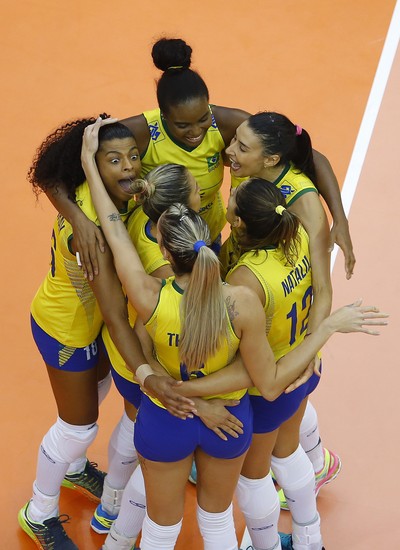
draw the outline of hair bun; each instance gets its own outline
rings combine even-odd
[[[191,57],[192,49],[183,39],[173,39],[163,38],[154,43],[151,54],[155,66],[162,71],[166,71],[172,67],[176,68],[177,67],[184,69],[188,69],[191,64]]]

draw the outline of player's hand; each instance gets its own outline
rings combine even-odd
[[[180,395],[175,390],[182,382],[178,381],[167,375],[159,376],[155,374],[146,377],[144,384],[144,392],[158,399],[172,415],[182,419],[191,418],[196,414],[195,404],[192,400]]]
[[[243,434],[243,423],[227,410],[226,407],[231,407],[236,406],[241,402],[237,400],[226,400],[217,398],[208,400],[195,398],[197,412],[195,414],[200,417],[203,423],[218,436],[225,441],[228,439],[225,433],[235,438],[238,438],[240,434]]]
[[[99,249],[102,254],[105,250],[105,240],[100,228],[85,216],[79,216],[71,223],[73,231],[73,247],[76,252],[77,262],[82,268],[84,276],[91,281],[99,274],[99,269],[97,256]]]
[[[332,252],[335,242],[342,250],[344,255],[345,261],[345,265],[346,277],[349,281],[353,274],[356,261],[355,257],[347,219],[339,223],[333,223],[330,234],[330,246],[329,251]]]
[[[362,300],[360,299],[352,304],[343,307],[335,311],[326,319],[322,322],[327,322],[335,332],[347,333],[354,332],[362,332],[371,335],[380,335],[379,331],[368,328],[371,326],[384,326],[388,324],[384,319],[389,318],[388,314],[379,311],[379,308],[375,306],[361,306]]]
[[[117,119],[113,118],[109,118],[103,119],[100,117],[98,117],[95,123],[89,125],[85,128],[82,142],[81,159],[83,164],[89,157],[94,157],[98,150],[99,144],[98,136],[100,128],[105,125],[110,124],[117,122]]]
[[[320,357],[316,356],[309,364],[302,374],[291,384],[286,388],[284,393],[288,394],[295,390],[299,387],[305,383],[315,374],[318,376],[321,376],[320,367],[321,369],[321,362]]]

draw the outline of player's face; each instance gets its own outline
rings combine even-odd
[[[188,170],[188,176],[191,189],[190,196],[189,194],[188,202],[187,206],[193,210],[197,212],[199,212],[201,204],[200,191],[200,189],[196,180],[192,174]]]
[[[195,98],[187,102],[169,108],[168,113],[163,113],[164,118],[167,123],[168,128],[173,138],[183,144],[192,148],[196,147],[202,143],[208,129],[212,123],[211,113],[209,107],[208,102],[206,98]]]
[[[96,161],[101,177],[110,196],[118,209],[123,209],[125,204],[132,196],[130,189],[131,182],[138,177],[141,169],[141,163],[138,149],[134,139],[129,137],[120,139],[116,138],[101,142],[96,157]]]
[[[262,176],[265,158],[264,156],[261,142],[257,135],[249,128],[247,120],[237,128],[235,136],[226,150],[226,154],[230,160],[231,173],[238,177]]]
[[[230,196],[228,202],[226,214],[226,219],[230,225],[233,225],[235,221],[237,218],[236,209],[237,205],[236,200],[236,192],[237,188],[232,188],[230,194]]]

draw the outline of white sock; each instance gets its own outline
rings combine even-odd
[[[180,532],[182,524],[182,519],[177,524],[168,526],[162,526],[157,524],[149,518],[147,514],[146,515],[143,524],[141,543],[141,550],[174,550],[176,542]]]
[[[317,413],[312,404],[308,400],[306,408],[300,427],[300,443],[313,465],[314,472],[317,473],[324,467],[324,450],[321,441],[318,423]]]
[[[277,481],[284,491],[286,498],[293,520],[298,524],[308,524],[314,522],[317,514],[315,491],[315,475],[310,461],[300,445],[296,451],[288,457],[284,458],[277,458],[273,456],[271,462],[271,466]]]
[[[132,538],[137,537],[142,527],[143,521],[146,514],[146,502],[144,482],[140,466],[134,472],[131,478],[127,484],[123,493],[120,511],[115,522],[116,530],[125,537]]]
[[[197,506],[197,517],[199,528],[203,538],[204,546],[204,550],[237,550],[238,546],[236,536],[232,510],[232,503],[225,512],[217,513],[212,513],[205,511],[199,506]]]
[[[41,523],[45,520],[59,515],[59,510],[58,506],[60,492],[53,496],[46,495],[38,489],[35,481],[33,484],[33,496],[29,504],[28,511],[28,516],[33,522]]]
[[[133,440],[134,434],[134,422],[130,420],[125,411],[114,430],[109,441],[108,452],[108,470],[107,481],[110,487],[117,489],[122,489],[126,486],[138,463],[138,459]]]
[[[278,523],[280,512],[280,505],[278,495],[270,474],[261,479],[250,479],[240,475],[236,492],[238,504],[245,518],[247,528],[255,550],[270,550],[281,549],[280,538],[278,532]]]
[[[112,381],[112,376],[110,371],[102,380],[98,381],[98,406],[102,403],[109,392],[111,387]],[[67,473],[72,474],[81,473],[85,468],[87,460],[86,453],[84,456],[80,457],[76,460],[70,464]]]

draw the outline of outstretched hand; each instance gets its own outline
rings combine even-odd
[[[341,308],[332,313],[328,319],[334,331],[343,333],[360,332],[371,335],[380,335],[379,331],[369,328],[371,326],[384,326],[388,324],[387,321],[383,320],[389,317],[389,315],[380,311],[376,306],[361,306],[362,300],[360,299],[353,303]]]

